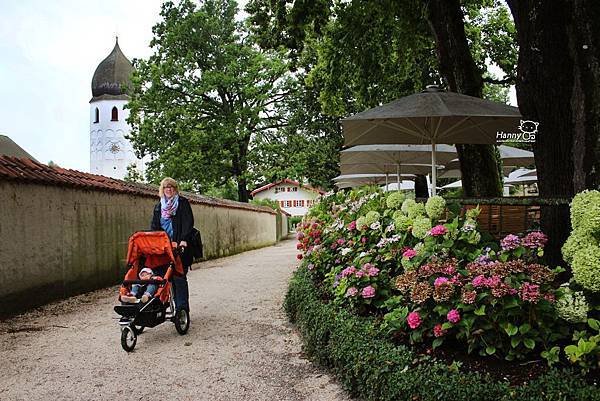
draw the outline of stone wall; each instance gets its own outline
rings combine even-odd
[[[115,284],[123,278],[128,237],[135,231],[149,229],[153,207],[159,197],[36,183],[0,180],[0,314],[5,316],[58,299]],[[232,202],[220,202],[207,198],[191,200],[196,226],[202,232],[205,258],[215,258],[273,244],[277,241],[277,228],[276,215],[263,208],[254,208]]]

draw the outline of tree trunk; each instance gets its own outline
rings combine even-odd
[[[440,72],[446,81],[449,89],[458,93],[481,98],[483,90],[482,72],[478,69],[471,54],[464,30],[464,19],[459,0],[430,0],[426,2],[427,17],[436,41]],[[457,145],[457,149],[461,166],[462,182],[464,195],[468,197],[493,197],[502,195],[501,183],[493,145]]]
[[[428,198],[429,196],[427,181],[426,177],[423,175],[416,175],[415,180],[415,197],[420,198]]]
[[[599,183],[598,135],[600,127],[600,52],[598,40],[600,36],[600,3],[593,0],[520,1],[516,0],[507,0],[517,27],[519,48],[518,73],[516,88],[519,107],[524,119],[539,122],[534,149],[540,197],[561,197],[570,198],[576,193],[586,188],[597,188]],[[570,224],[568,206],[558,207],[543,207],[542,212],[542,229],[550,236],[546,254],[549,265],[564,264],[559,250],[570,232]]]

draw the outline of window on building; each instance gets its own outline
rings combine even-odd
[[[111,121],[118,121],[118,111],[117,107],[113,107],[112,110],[111,117]]]
[[[95,114],[94,123],[99,123],[99,109],[97,108],[95,108]]]
[[[305,200],[300,200],[299,202],[299,206],[302,207],[306,206],[305,205]]]
[[[286,207],[292,207],[292,203],[293,204],[291,200],[285,201],[286,203]]]
[[[292,187],[288,189],[292,192],[297,192],[298,190],[298,188],[296,187]]]

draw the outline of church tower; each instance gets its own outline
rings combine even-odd
[[[129,99],[127,92],[131,86],[131,74],[134,69],[132,64],[120,49],[117,38],[113,50],[97,67],[93,76],[91,87],[93,96],[90,102],[90,173],[123,179],[127,173],[127,166],[134,164],[139,172],[144,172],[144,163],[135,156],[132,146],[125,137],[131,130],[126,120],[129,115],[129,110],[124,108]]]

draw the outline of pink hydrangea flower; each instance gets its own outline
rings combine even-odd
[[[458,310],[454,309],[453,309],[448,312],[447,317],[448,321],[454,324],[460,322],[461,318],[460,314],[459,314]]]
[[[343,245],[346,242],[344,238],[340,238],[337,240],[337,244],[339,245]]]
[[[552,303],[556,302],[556,298],[554,294],[548,293],[547,292],[544,296],[544,299],[549,302]]]
[[[540,231],[535,231],[528,234],[523,238],[522,243],[523,246],[531,249],[542,248],[544,247],[548,240],[548,238],[545,234]]]
[[[430,236],[431,235],[434,236],[438,236],[445,235],[448,231],[446,227],[442,225],[438,225],[434,227],[429,231]]]
[[[296,247],[298,250],[302,250],[304,247],[305,246],[301,243],[297,243]]]
[[[410,248],[403,252],[402,256],[407,258],[410,259],[411,259],[417,255],[417,253],[414,249]]]
[[[409,326],[411,329],[415,329],[419,327],[422,323],[421,318],[418,312],[414,311],[410,313],[409,313],[407,317],[407,322]]]
[[[361,278],[365,276],[366,273],[362,270],[358,270],[354,273],[357,278]]]
[[[442,324],[438,324],[434,326],[433,332],[435,337],[441,337],[445,335],[447,331],[442,329]]]
[[[356,268],[354,266],[350,266],[341,271],[341,276],[343,277],[347,277],[352,275],[356,272]]]
[[[361,240],[361,241],[364,245],[367,241],[367,238],[366,237],[362,237]]]
[[[380,270],[370,263],[366,263],[363,267],[363,269],[366,273],[368,276],[372,277],[377,276]]]
[[[356,221],[353,221],[349,223],[347,227],[349,231],[352,231],[356,229]]]
[[[358,289],[355,287],[349,287],[346,292],[345,297],[353,297],[357,295],[358,293]]]
[[[298,240],[302,240],[305,236],[305,234],[304,233],[300,231],[300,232],[297,233],[296,237]]]
[[[446,283],[447,283],[451,281],[446,277],[439,277],[435,279],[434,284],[435,287],[439,286]]]
[[[478,275],[480,276],[476,276],[472,281],[473,286],[476,287],[483,287],[487,285],[487,281],[485,277],[482,275]]]
[[[500,277],[496,275],[493,276],[487,279],[486,285],[491,288],[494,287],[496,287],[500,285],[502,281]]]
[[[302,260],[303,259],[303,255],[301,254],[297,254],[297,256],[296,256],[298,260]]]
[[[528,283],[530,282],[524,282],[521,287],[519,293],[520,291],[520,296],[523,301],[528,301],[536,304],[540,297],[539,285]]]
[[[368,298],[372,298],[374,297],[376,292],[375,288],[371,286],[366,286],[368,287],[363,288],[362,293],[362,297],[366,299]]]
[[[513,234],[508,235],[502,239],[500,243],[503,250],[507,251],[509,250],[513,250],[519,247],[521,242],[519,237],[518,236]]]

